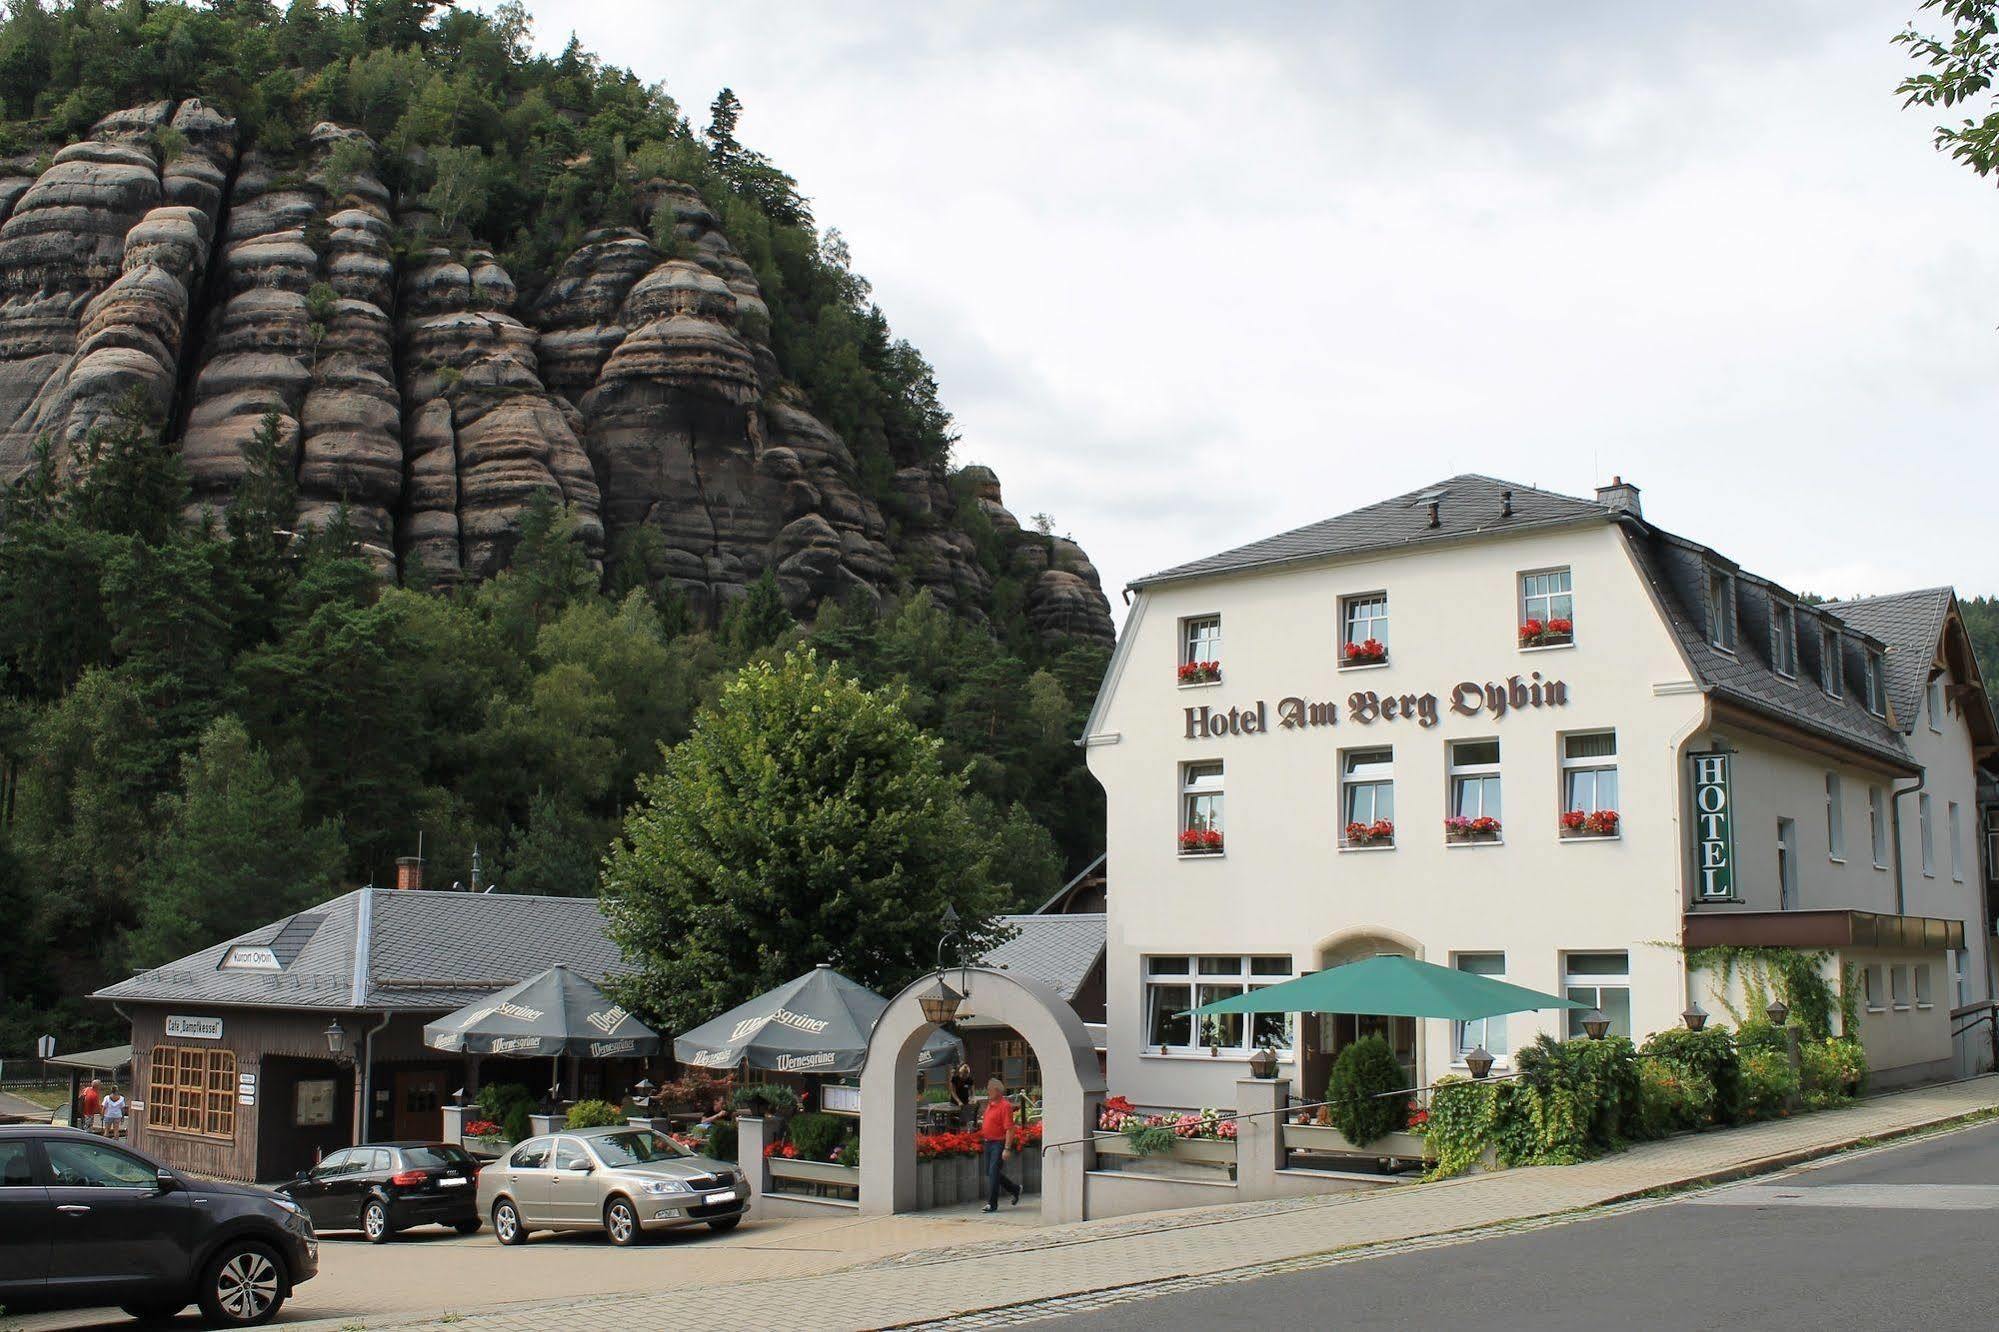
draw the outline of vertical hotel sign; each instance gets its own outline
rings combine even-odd
[[[1692,754],[1696,879],[1695,896],[1697,900],[1733,900],[1737,897],[1735,877],[1730,754],[1722,752],[1701,752]]]

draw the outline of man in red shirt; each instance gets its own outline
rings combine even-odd
[[[982,1131],[983,1169],[987,1179],[988,1203],[982,1210],[987,1213],[996,1212],[1000,1192],[1003,1186],[1010,1194],[1011,1204],[1018,1206],[1022,1188],[1003,1174],[1003,1158],[1013,1143],[1015,1112],[1000,1078],[994,1077],[988,1083],[988,1100],[983,1114]]]
[[[93,1078],[79,1095],[76,1109],[77,1113],[77,1120],[74,1127],[96,1132],[100,1124],[99,1116],[102,1112],[102,1099],[99,1081]]]

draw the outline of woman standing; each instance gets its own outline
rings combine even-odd
[[[103,1100],[104,1129],[106,1136],[113,1138],[123,1138],[127,1105],[123,1094],[114,1086]]]
[[[971,1116],[973,1084],[972,1072],[968,1063],[961,1061],[949,1078],[950,1103],[953,1107],[953,1119],[960,1126],[967,1124]]]
[[[1011,1204],[1017,1206],[1022,1192],[1020,1186],[1003,1174],[1003,1158],[1013,1143],[1015,1122],[1014,1107],[1008,1098],[1002,1079],[995,1077],[988,1082],[988,1099],[982,1122],[983,1167],[987,1178],[988,1203],[982,1210],[986,1213],[995,1213],[1002,1186],[1010,1193]]]

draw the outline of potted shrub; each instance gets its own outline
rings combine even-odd
[[[1177,671],[1178,683],[1182,685],[1195,685],[1219,682],[1221,678],[1221,669],[1219,661],[1197,661],[1182,664]]]
[[[1342,662],[1347,665],[1371,665],[1385,663],[1387,656],[1387,650],[1385,644],[1371,637],[1362,641],[1346,643],[1342,650]]]
[[[621,1109],[601,1100],[587,1099],[579,1101],[569,1108],[566,1117],[566,1128],[577,1130],[626,1124],[626,1117]]]
[[[1444,821],[1448,841],[1454,843],[1493,842],[1498,840],[1501,830],[1500,820],[1490,816],[1471,818],[1460,816],[1451,816]]]
[[[1185,830],[1179,834],[1178,841],[1179,852],[1183,855],[1209,855],[1222,853],[1224,846],[1223,835],[1219,829],[1202,828]]]
[[[1394,826],[1391,820],[1380,819],[1370,822],[1354,821],[1345,826],[1345,843],[1351,847],[1393,845]]]

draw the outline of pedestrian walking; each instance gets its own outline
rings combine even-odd
[[[80,1094],[76,1103],[74,1126],[90,1132],[100,1132],[102,1124],[102,1092],[99,1080],[93,1078]]]
[[[103,1100],[103,1111],[104,1129],[106,1136],[116,1139],[124,1137],[127,1102],[125,1097],[114,1084]]]
[[[1003,1160],[1013,1144],[1015,1133],[1014,1107],[1008,1098],[1003,1081],[996,1076],[988,1082],[988,1098],[982,1122],[983,1165],[987,1180],[988,1201],[983,1210],[986,1214],[995,1212],[1002,1187],[1009,1192],[1011,1204],[1017,1206],[1021,1196],[1021,1187],[1003,1174]]]

